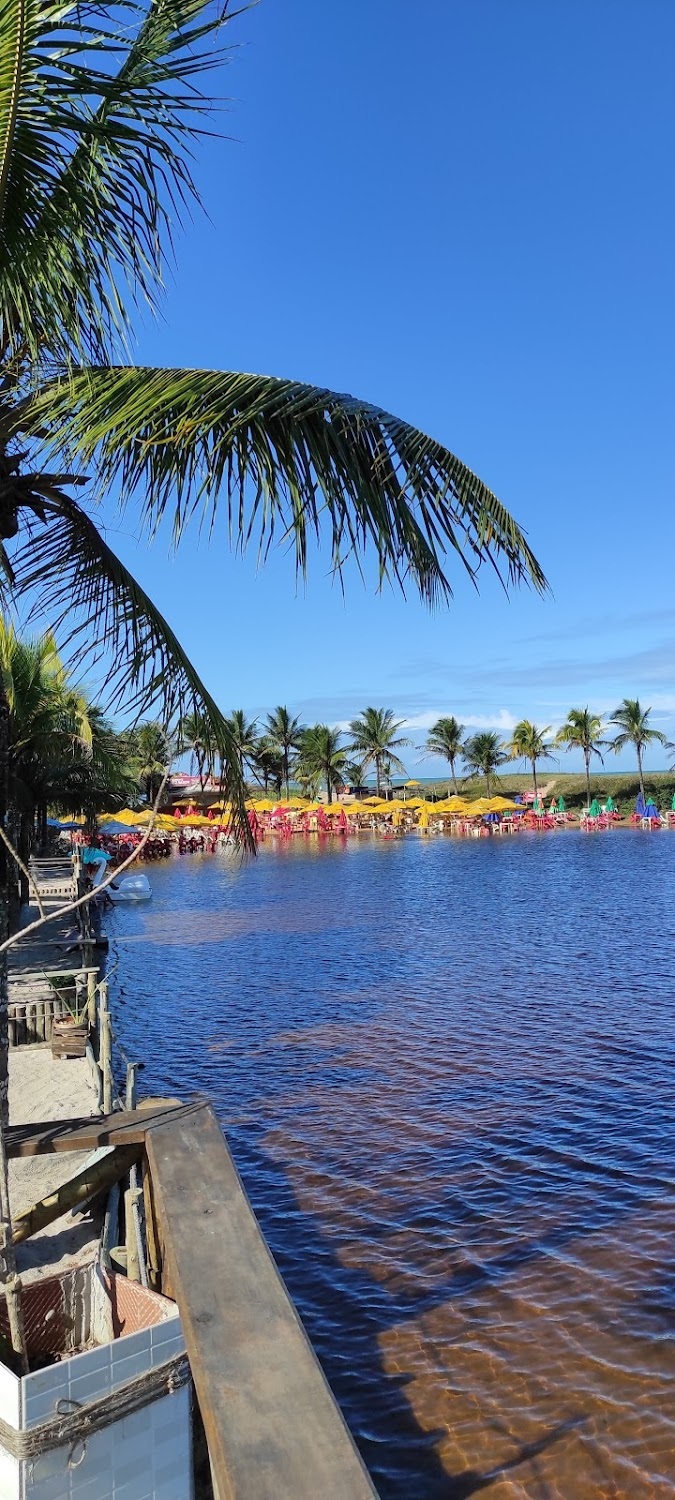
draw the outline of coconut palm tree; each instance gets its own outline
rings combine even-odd
[[[177,750],[178,755],[189,751],[191,760],[196,766],[201,793],[203,793],[206,780],[212,770],[213,754],[208,717],[202,712],[194,710],[182,717],[179,724]]]
[[[240,778],[243,782],[246,767],[251,768],[254,763],[258,748],[257,720],[247,720],[244,710],[236,709],[226,718],[225,723],[230,740],[236,754]]]
[[[211,10],[204,0],[116,0],[116,4],[87,0],[74,11],[32,0],[6,0],[0,43],[0,354],[3,396],[0,435],[0,561],[7,591],[40,595],[43,608],[79,654],[106,652],[111,699],[171,723],[192,710],[207,712],[227,774],[239,786],[240,764],[225,721],[169,626],[95,525],[92,508],[111,491],[125,509],[135,501],[139,533],[150,535],[162,520],[172,523],[177,545],[193,517],[214,525],[221,496],[230,534],[240,547],[253,537],[264,552],[275,536],[291,538],[300,571],[304,571],[310,538],[326,530],[338,570],[347,554],[373,549],[383,577],[412,578],[427,601],[449,596],[446,556],[451,555],[472,574],[488,559],[510,580],[544,588],[543,575],[519,527],[493,493],[442,444],[368,402],[281,377],[225,371],[139,367],[129,363],[130,310],[139,302],[155,307],[165,278],[165,248],[198,195],[190,168],[195,140],[211,126],[206,74],[224,62],[227,12]]]
[[[640,789],[643,799],[645,794],[643,767],[643,755],[649,745],[657,743],[664,747],[670,748],[667,738],[662,732],[653,728],[649,724],[650,708],[642,708],[638,699],[634,700],[624,698],[611,717],[609,722],[618,728],[619,732],[611,742],[611,746],[617,754],[628,745],[632,745],[636,751]]]
[[[537,770],[537,762],[541,760],[553,760],[551,750],[553,742],[547,741],[546,737],[551,731],[551,726],[540,728],[530,721],[524,719],[515,725],[507,749],[512,759],[517,760],[521,759],[529,762],[532,768],[533,784],[535,799],[538,795]]]
[[[377,795],[381,794],[382,779],[385,761],[389,763],[389,772],[405,773],[405,766],[395,753],[396,749],[411,744],[410,739],[397,735],[404,721],[396,721],[394,711],[390,709],[367,707],[349,726],[351,741],[350,749],[360,762],[363,775],[372,766],[375,770]]]
[[[344,783],[349,763],[349,748],[344,744],[340,730],[322,724],[318,724],[303,730],[299,754],[299,779],[310,787],[318,788],[322,781],[326,784],[327,802],[333,802],[333,791]]]
[[[271,781],[274,785],[275,790],[280,798],[284,776],[284,767],[282,759],[276,749],[263,735],[258,739],[252,768],[254,776],[262,785],[267,796]]]
[[[439,718],[429,732],[425,748],[429,754],[442,757],[449,762],[454,792],[458,792],[456,772],[456,764],[463,754],[463,741],[466,728],[453,716]]]
[[[581,750],[584,758],[587,794],[587,804],[591,804],[590,766],[592,757],[596,756],[604,764],[602,751],[609,743],[603,736],[604,728],[601,717],[590,712],[588,705],[584,710],[578,709],[570,710],[566,721],[556,736],[556,744],[568,750]]]
[[[482,775],[485,777],[486,795],[490,796],[492,782],[500,768],[509,758],[497,733],[493,731],[482,731],[476,733],[465,741],[462,752],[468,776]]]
[[[157,721],[146,721],[138,726],[130,737],[132,756],[136,763],[138,780],[142,787],[148,804],[154,802],[166,771],[174,755],[174,744],[161,723]]]
[[[283,781],[286,797],[289,793],[290,764],[292,756],[299,750],[302,739],[303,728],[299,716],[293,716],[287,707],[279,705],[266,719],[264,730],[264,738],[270,749],[281,757],[283,772]]]

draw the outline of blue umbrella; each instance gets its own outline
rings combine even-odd
[[[657,807],[651,798],[650,798],[647,803],[644,813],[645,817],[651,820],[660,820],[660,814]]]
[[[126,835],[140,831],[139,829],[131,825],[115,820],[109,820],[100,825],[100,832],[107,836]]]
[[[645,802],[642,793],[640,793],[637,798],[635,811],[638,816],[643,817],[645,816]]]

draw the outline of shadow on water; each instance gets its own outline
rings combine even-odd
[[[479,1471],[473,1467],[456,1473],[449,1472],[436,1449],[447,1436],[447,1428],[423,1429],[404,1393],[415,1377],[405,1373],[393,1376],[385,1367],[379,1340],[384,1331],[419,1313],[419,1302],[404,1311],[399,1301],[390,1311],[379,1287],[357,1270],[344,1269],[311,1215],[302,1212],[291,1187],[276,1169],[271,1180],[269,1161],[248,1145],[237,1157],[242,1176],[255,1182],[255,1199],[267,1178],[268,1190],[255,1208],[261,1227],[290,1294],[300,1311],[309,1337],[382,1500],[466,1500],[529,1465],[528,1479],[538,1500],[547,1500],[551,1492],[545,1476],[537,1473],[537,1458],[584,1426],[585,1416],[575,1413],[544,1429],[536,1439],[520,1443],[516,1434],[501,1423],[494,1424],[512,1452],[501,1464]],[[461,1297],[464,1284],[438,1290],[432,1302],[437,1306],[450,1296]],[[535,1245],[523,1246],[522,1259],[529,1259],[538,1253]],[[364,1411],[368,1413],[367,1429],[359,1421]],[[519,1261],[515,1255],[508,1262],[513,1269]]]

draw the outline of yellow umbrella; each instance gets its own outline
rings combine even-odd
[[[138,825],[144,816],[147,822],[149,814],[145,814],[126,808],[120,811],[103,815],[100,816],[102,817],[131,825]]]
[[[488,810],[497,812],[509,810],[515,810],[523,805],[504,797],[497,796],[489,799]]]
[[[363,799],[363,805],[367,806],[371,806],[380,805],[383,800],[380,796],[373,795],[367,798]]]
[[[487,798],[482,797],[470,802],[467,806],[467,811],[470,815],[483,816],[490,810],[490,804]]]
[[[266,798],[258,799],[248,800],[245,805],[248,810],[253,810],[257,812],[270,812],[277,804]]]
[[[404,784],[406,788],[409,787],[414,787],[422,785],[418,780],[411,779]]]
[[[414,797],[412,798],[406,799],[405,806],[413,810],[425,806],[425,800],[419,797]]]
[[[203,815],[196,814],[186,816],[179,821],[179,826],[183,828],[188,827],[192,828],[213,826],[212,820]]]

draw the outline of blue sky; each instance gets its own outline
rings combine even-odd
[[[328,578],[328,557],[315,557],[306,590],[297,590],[291,559],[277,552],[263,571],[228,554],[224,536],[209,548],[190,540],[170,562],[165,545],[138,549],[131,515],[110,524],[109,538],[163,608],[224,710],[241,705],[253,714],[284,701],[309,720],[345,721],[368,703],[395,707],[418,739],[439,713],[455,713],[467,725],[507,729],[519,716],[559,724],[572,704],[609,711],[623,695],[643,697],[668,735],[675,735],[675,549],[672,538],[675,211],[673,205],[675,7],[670,0],[546,0],[414,0],[264,0],[230,26],[238,48],[216,87],[231,100],[222,124],[229,137],[199,147],[198,175],[208,211],[178,243],[178,261],[161,322],[140,327],[138,361],[264,371],[324,384],[368,398],[411,420],[448,444],[494,488],[525,528],[552,585],[547,600],[522,592],[509,599],[486,573],[478,596],[458,574],[453,607],[431,616],[413,596],[380,595],[349,575],[344,597]],[[410,772],[433,775],[442,768],[410,751]]]

